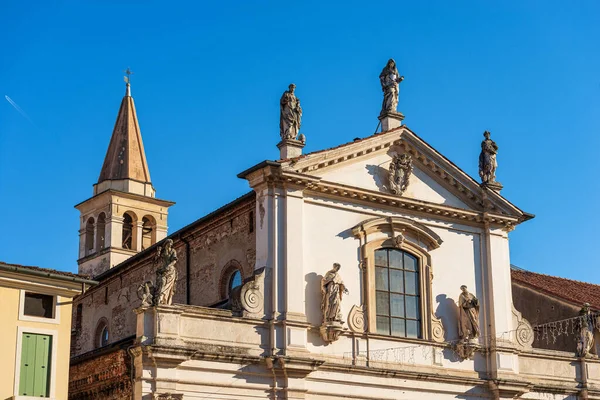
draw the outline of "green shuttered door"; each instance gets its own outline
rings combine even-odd
[[[19,395],[41,397],[49,397],[49,387],[51,343],[52,337],[48,335],[35,334],[31,333],[23,333],[21,359]]]

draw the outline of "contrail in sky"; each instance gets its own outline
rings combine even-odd
[[[5,95],[6,100],[24,117],[31,123],[35,126],[36,126],[34,122],[31,119],[8,95]]]

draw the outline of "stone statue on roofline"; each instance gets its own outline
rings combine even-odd
[[[296,85],[292,83],[287,91],[284,92],[280,100],[280,135],[282,141],[291,140],[298,140],[303,141],[304,136],[299,133],[301,124],[302,110],[299,99],[296,97],[295,92]]]
[[[155,284],[153,285],[151,281],[146,281],[138,287],[137,294],[142,302],[142,306],[171,305],[175,291],[175,287],[178,273],[175,266],[177,261],[177,255],[171,239],[167,239],[163,247],[159,245],[153,261],[157,264]]]
[[[384,96],[382,107],[380,115],[390,114],[396,114],[399,98],[399,83],[405,78],[399,75],[394,59],[389,59],[386,65],[380,74],[379,78]]]
[[[483,134],[485,138],[481,144],[481,152],[479,158],[479,174],[482,180],[482,184],[496,190],[499,190],[503,187],[500,183],[496,181],[496,176],[497,162],[496,157],[498,150],[498,146],[494,141],[490,139],[490,132],[486,130]]]

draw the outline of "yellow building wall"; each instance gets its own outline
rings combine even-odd
[[[56,311],[59,318],[59,323],[45,323],[19,320],[20,289],[0,287],[0,400],[4,400],[14,395],[17,350],[18,327],[57,331],[56,341],[51,345],[56,347],[56,371],[51,371],[51,378],[55,383],[55,392],[53,398],[57,400],[66,400],[68,396],[68,383],[70,351],[72,298],[57,296]]]

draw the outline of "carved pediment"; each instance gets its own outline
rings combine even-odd
[[[482,188],[480,184],[430,146],[405,126],[378,134],[324,151],[320,151],[281,162],[282,170],[313,177],[319,180],[314,186],[337,185],[394,195],[401,194],[403,198],[478,212],[485,210],[489,213],[513,218],[515,224],[531,218],[495,191]],[[402,176],[389,173],[395,157],[410,157],[412,167],[407,186],[401,184]],[[397,186],[389,183],[392,179]]]

